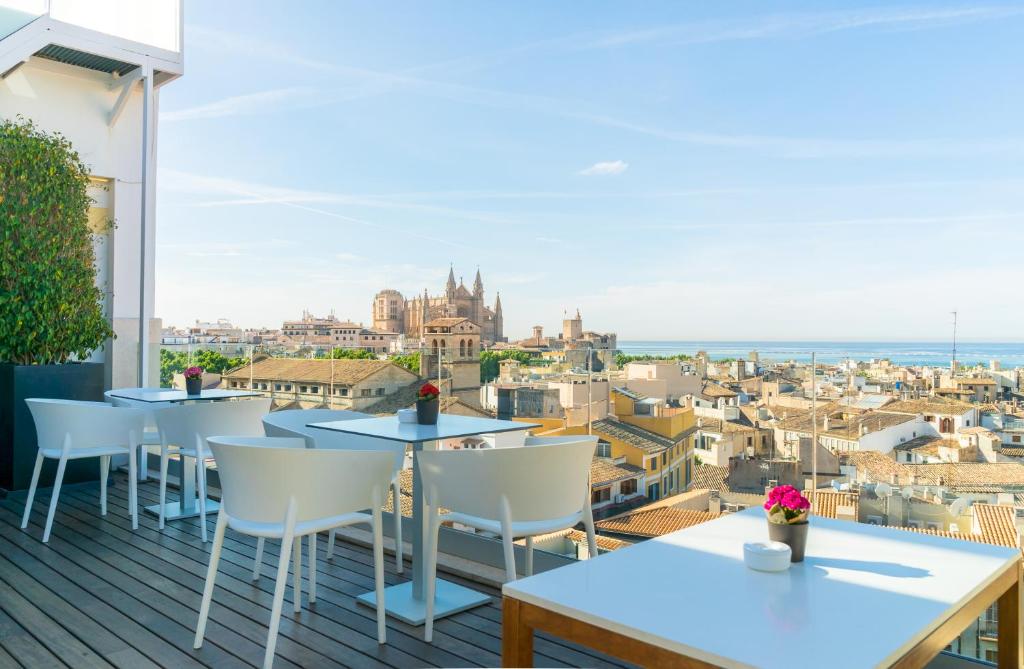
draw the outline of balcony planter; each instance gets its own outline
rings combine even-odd
[[[28,489],[37,453],[36,429],[25,399],[33,397],[95,401],[103,401],[104,379],[104,365],[100,363],[69,363],[48,365],[26,365],[0,364],[0,488],[8,491]],[[72,483],[98,479],[99,468],[95,459],[68,460],[63,483]],[[47,459],[44,464],[39,485],[43,487],[52,485],[57,463],[56,459]]]
[[[416,403],[417,419],[417,423],[421,425],[436,425],[439,413],[439,400],[436,398],[432,400],[418,400]]]
[[[0,244],[0,282],[5,296],[0,301],[0,487],[11,491],[28,487],[37,454],[35,425],[24,399],[32,397],[102,401],[106,371],[102,363],[81,363],[114,335],[102,305],[102,291],[96,284],[94,241],[112,222],[90,224],[89,170],[63,135],[45,132],[21,118],[0,121]],[[64,480],[69,483],[98,477],[99,467],[93,458],[68,463]],[[50,459],[44,467],[39,485],[50,485],[56,461]]]

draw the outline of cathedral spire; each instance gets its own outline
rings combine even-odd
[[[500,291],[496,295],[494,307],[494,312],[496,315],[500,315],[502,311],[500,296]]]
[[[456,290],[456,286],[454,274],[454,269],[451,264],[446,286],[446,291],[449,297],[453,296]]]
[[[478,297],[483,295],[483,285],[480,273],[479,267],[478,266],[476,273],[473,285],[473,294]]]

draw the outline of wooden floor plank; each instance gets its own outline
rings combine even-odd
[[[0,609],[0,647],[21,667],[63,667],[68,666],[49,650],[21,625],[7,614],[4,610]],[[46,630],[38,630],[39,634]]]

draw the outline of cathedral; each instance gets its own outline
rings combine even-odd
[[[493,309],[485,306],[483,283],[478,268],[471,293],[461,280],[456,284],[454,270],[450,269],[444,294],[431,297],[426,290],[412,299],[406,299],[397,290],[389,289],[382,290],[375,296],[372,309],[374,329],[396,332],[414,338],[421,338],[424,324],[438,318],[464,317],[469,319],[481,328],[481,343],[488,344],[504,341],[502,311],[500,295],[496,295]]]

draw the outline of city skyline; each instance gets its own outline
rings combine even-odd
[[[372,295],[386,285],[409,296],[442,286],[452,263],[468,282],[479,265],[490,302],[500,290],[509,337],[525,337],[534,323],[555,329],[564,311],[580,308],[588,326],[630,340],[758,340],[945,341],[950,333],[948,311],[960,310],[963,341],[1019,341],[1024,316],[1003,306],[1019,272],[1004,253],[1024,240],[1019,194],[1024,141],[1015,112],[1023,98],[1016,83],[1023,57],[1015,43],[1024,9],[1013,5],[801,3],[747,3],[718,7],[645,6],[643,13],[608,4],[582,16],[561,6],[459,7],[406,4],[387,9],[328,3],[300,15],[268,4],[259,14],[197,3],[186,4],[189,75],[162,93],[157,212],[157,314],[168,326],[225,317],[238,324],[276,326],[305,309],[369,322]],[[965,262],[967,244],[986,254]]]

